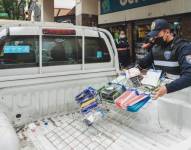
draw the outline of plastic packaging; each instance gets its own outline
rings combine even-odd
[[[94,98],[92,99],[91,99],[81,104],[80,107],[81,108],[87,107],[89,105],[94,102],[96,102],[96,99]]]
[[[105,114],[103,110],[99,109],[95,109],[95,110],[89,113],[85,116],[84,122],[89,126],[90,126],[94,123],[104,118],[106,114]]]
[[[129,90],[127,91],[121,95],[118,99],[115,100],[115,106],[118,108],[133,112],[136,112],[140,110],[140,108],[142,108],[148,101],[149,100],[151,99],[150,95],[142,93],[143,94],[139,94],[136,90]]]
[[[109,84],[103,87],[100,91],[100,95],[101,99],[105,101],[110,103],[114,103],[115,99],[119,97],[120,95],[126,91],[126,87],[124,85],[113,83],[109,83]]]
[[[127,90],[129,91],[127,91],[120,96],[120,97],[115,100],[115,103],[116,107],[123,109],[126,109],[128,105],[125,104],[132,98],[136,96],[137,96],[138,93],[135,91]]]
[[[81,113],[87,114],[89,112],[93,109],[97,107],[98,105],[97,100],[96,96],[97,98],[97,91],[91,87],[89,87],[87,88],[79,94],[77,95],[75,99],[77,102],[78,103],[80,104]]]
[[[91,99],[93,99],[96,95],[96,90],[91,87],[89,87],[87,88],[75,97],[75,100],[79,103],[83,103]]]
[[[82,114],[83,113],[87,113],[90,112],[93,108],[97,107],[98,103],[97,105],[97,102],[94,102],[92,103],[86,107],[81,109]]]
[[[146,97],[134,105],[130,106],[127,107],[127,111],[133,112],[137,112],[149,101],[151,97],[149,96]]]

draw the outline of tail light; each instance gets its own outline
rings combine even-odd
[[[43,34],[48,35],[76,35],[76,31],[72,29],[43,29]]]

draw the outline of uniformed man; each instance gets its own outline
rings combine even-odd
[[[156,69],[160,69],[164,72],[166,73],[167,77],[175,79],[170,83],[160,87],[155,91],[154,95],[154,99],[157,99],[162,96],[168,93],[171,93],[185,88],[191,86],[191,43],[188,41],[178,37],[175,37],[171,32],[170,26],[168,22],[166,20],[162,19],[157,19],[152,23],[151,28],[151,32],[147,35],[154,39],[155,43],[155,44],[152,49],[146,57],[140,61],[139,61],[138,65],[140,69],[143,69],[151,67],[153,63]]]

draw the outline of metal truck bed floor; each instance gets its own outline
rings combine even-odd
[[[84,124],[81,114],[77,113],[73,113],[66,115],[60,115],[53,117],[48,118],[45,120],[29,124],[25,132],[19,134],[21,137],[21,134],[29,138],[26,140],[22,140],[23,150],[37,149],[38,150],[85,150],[103,150],[107,149],[116,150],[122,149],[131,150],[160,150],[167,149],[171,146],[180,142],[186,139],[177,128],[172,130],[161,127],[160,122],[156,116],[156,121],[152,121],[152,125],[143,117],[140,118],[140,114],[126,112],[117,110],[114,108],[110,110],[110,111],[105,119],[97,121],[94,125],[89,127]],[[31,130],[31,126],[36,126],[35,130]],[[48,125],[44,125],[47,123],[48,121]]]

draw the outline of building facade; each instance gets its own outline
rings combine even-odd
[[[90,26],[97,26],[98,24],[98,0],[76,0],[76,23],[77,25]]]
[[[115,0],[100,0],[98,3],[98,11],[99,13],[98,17],[98,21],[99,27],[105,28],[109,30],[113,35],[116,39],[120,30],[124,30],[127,34],[128,40],[130,47],[132,61],[135,61],[137,55],[138,56],[144,54],[140,48],[140,44],[141,45],[145,36],[150,30],[150,25],[154,19],[159,18],[164,18],[168,20],[171,24],[174,30],[175,34],[181,35],[186,38],[191,39],[191,28],[189,28],[191,25],[191,0]]]

